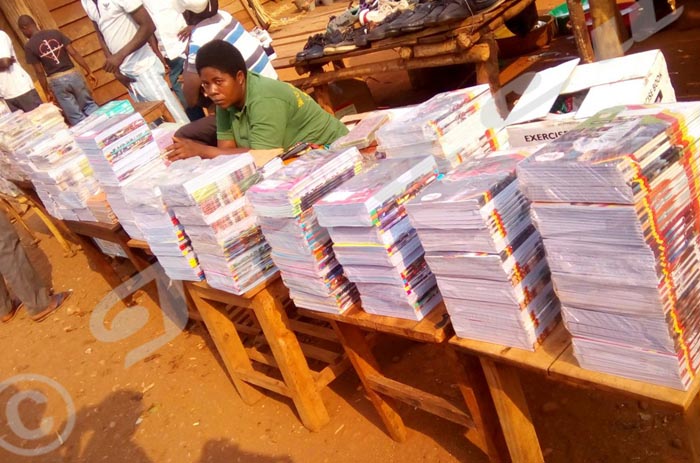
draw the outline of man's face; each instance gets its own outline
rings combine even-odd
[[[211,67],[205,67],[200,70],[201,85],[206,95],[218,106],[224,109],[234,106],[238,108],[242,108],[245,102],[245,74],[240,70],[235,76]]]
[[[24,26],[20,26],[20,29],[23,34],[26,38],[31,38],[32,34],[32,27],[28,25]]]

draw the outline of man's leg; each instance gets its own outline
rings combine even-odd
[[[217,146],[216,127],[216,119],[214,114],[197,120],[181,127],[174,134],[175,137],[189,139],[203,143],[210,146]]]
[[[74,96],[78,106],[81,112],[84,116],[88,116],[98,109],[99,107],[95,102],[87,83],[80,72],[76,70],[76,71],[66,76],[66,77],[70,83],[70,89]]]
[[[72,126],[82,121],[85,117],[73,93],[70,79],[68,75],[53,78],[48,80],[48,84],[56,99],[56,101],[63,111],[70,125]]]
[[[154,66],[137,76],[133,75],[128,76],[136,80],[130,85],[130,95],[137,101],[143,102],[163,100],[166,106],[175,120],[181,123],[188,123],[189,120],[182,106],[168,86],[164,77],[164,68],[161,62],[156,60]]]
[[[14,293],[24,304],[30,314],[35,315],[48,307],[51,301],[48,288],[43,286],[34,268],[30,262],[20,242],[19,236],[3,212],[0,216],[0,272],[12,289]],[[5,309],[1,306],[0,311]]]
[[[0,274],[0,319],[10,314],[13,308],[12,305],[13,305],[12,300],[5,283],[4,279]]]
[[[29,112],[41,105],[42,103],[41,99],[38,93],[35,89],[30,90],[30,91],[15,98],[10,99],[6,99],[6,102],[12,111],[21,110],[25,112]]]
[[[179,58],[175,60],[167,60],[170,68],[169,78],[174,91],[185,110],[185,112],[189,120],[193,122],[205,117],[204,111],[200,106],[188,107],[187,104],[183,89],[183,83],[179,80],[183,72],[185,60],[184,58]]]

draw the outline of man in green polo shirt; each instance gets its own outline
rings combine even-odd
[[[305,93],[286,83],[265,77],[247,70],[245,61],[238,50],[232,45],[219,39],[205,44],[198,52],[195,64],[205,93],[216,105],[216,130],[217,146],[211,146],[189,139],[175,137],[173,145],[168,149],[168,158],[173,160],[196,156],[211,158],[223,154],[234,154],[255,150],[288,149],[300,141],[322,145],[331,143],[348,132],[343,124],[325,111]]]

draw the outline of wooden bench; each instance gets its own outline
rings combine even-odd
[[[386,427],[389,434],[394,440],[401,442],[406,440],[406,429],[394,400],[398,400],[467,428],[466,437],[494,461],[503,461],[506,454],[496,415],[481,368],[475,358],[459,359],[447,343],[453,332],[445,307],[441,304],[420,322],[368,314],[358,307],[354,307],[342,314],[332,314],[302,309],[298,310],[308,317],[329,321],[337,334],[370,399]],[[416,342],[444,345],[444,354],[454,381],[464,402],[456,403],[386,376],[373,353],[367,334],[383,334],[402,337]]]
[[[234,385],[245,403],[251,405],[257,402],[262,396],[255,386],[289,397],[293,402],[304,426],[313,431],[319,431],[330,419],[319,392],[350,366],[331,328],[325,323],[319,323],[298,314],[289,300],[288,291],[278,274],[257,287],[240,296],[211,288],[204,282],[198,283],[186,282],[185,287],[208,330],[224,363]]]
[[[449,342],[459,350],[478,356],[486,377],[513,462],[535,463],[544,461],[536,432],[531,419],[526,399],[519,380],[518,371],[524,369],[544,374],[550,379],[576,386],[617,393],[625,396],[648,400],[683,413],[688,433],[693,461],[700,461],[700,403],[697,397],[700,390],[700,381],[696,379],[687,392],[584,369],[580,367],[574,357],[570,336],[561,323],[535,352],[531,352],[490,343],[453,337]]]

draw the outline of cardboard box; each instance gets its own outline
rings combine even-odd
[[[663,54],[658,49],[645,52],[588,64],[578,65],[578,60],[572,60],[561,65],[537,73],[524,92],[506,120],[506,128],[511,146],[516,147],[545,143],[555,139],[572,129],[584,120],[607,108],[622,105],[676,102],[676,98]],[[555,114],[551,112],[555,103],[560,96],[573,96],[576,104],[572,111],[565,114]]]

